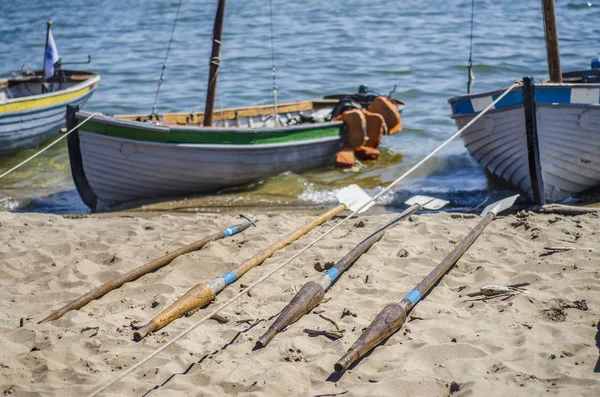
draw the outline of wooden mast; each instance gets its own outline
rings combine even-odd
[[[553,0],[542,0],[543,13],[544,17],[545,33],[548,67],[550,80],[551,82],[562,83],[562,75],[561,70],[557,28],[556,24],[555,1]]]
[[[222,35],[223,22],[224,16],[225,0],[218,0],[218,4],[213,29],[213,42],[210,63],[209,75],[203,124],[206,128],[212,126],[212,122],[214,106],[214,102],[216,89],[218,72],[220,65],[220,51]]]

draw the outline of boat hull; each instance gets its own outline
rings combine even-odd
[[[561,202],[576,194],[600,185],[600,84],[564,84],[542,83],[534,86],[532,113],[534,122],[528,131],[526,120],[528,112],[523,88],[519,87],[498,103],[494,108],[463,132],[462,137],[465,146],[471,155],[490,172],[505,180],[534,199],[534,188],[540,188],[544,196],[538,201]],[[504,91],[494,91],[485,93],[454,98],[450,100],[454,118],[458,127],[463,127]]]
[[[169,127],[121,120],[105,117],[96,117],[68,138],[73,176],[80,194],[86,204],[93,209],[101,209],[119,203],[140,199],[181,196],[188,194],[210,192],[246,184],[287,171],[298,172],[332,163],[336,152],[341,148],[343,135],[343,122],[318,123],[301,126],[258,130],[246,129]],[[89,115],[80,111],[76,116],[79,122]]]
[[[83,106],[91,96],[97,86],[99,79],[98,75],[92,75],[89,79],[69,89],[46,94],[33,96],[0,102],[0,156],[9,155],[25,149],[34,147],[51,137],[58,134],[60,129],[65,126],[65,111],[67,105],[76,105]]]

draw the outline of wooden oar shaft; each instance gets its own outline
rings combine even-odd
[[[346,209],[345,204],[341,204],[312,221],[308,224],[304,226],[283,238],[273,245],[237,267],[233,272],[236,276],[237,279],[256,266],[260,264],[270,257],[277,251],[299,238],[313,229]]]
[[[365,252],[373,245],[381,239],[388,229],[396,223],[421,209],[420,204],[414,204],[404,211],[398,216],[383,226],[360,243],[334,265],[334,268],[338,270],[340,275],[342,273],[360,257]]]
[[[335,372],[342,372],[357,360],[398,330],[406,320],[408,313],[427,292],[442,278],[475,241],[496,215],[492,212],[488,212],[477,225],[453,250],[438,266],[434,269],[399,303],[386,306],[378,315],[347,352],[334,366]]]
[[[156,270],[166,265],[179,256],[185,254],[198,250],[209,242],[244,231],[255,222],[245,222],[245,223],[237,225],[211,235],[203,239],[190,244],[164,256],[105,283],[86,294],[74,300],[65,306],[51,314],[38,323],[43,323],[55,320],[61,317],[69,311],[76,310],[86,305],[90,302],[119,287],[126,283],[134,280],[145,274]]]
[[[343,203],[334,208],[297,230],[285,237],[245,262],[233,271],[224,274],[216,279],[206,283],[201,283],[196,285],[173,304],[161,312],[145,325],[139,328],[134,334],[134,340],[139,341],[147,335],[163,327],[189,311],[202,307],[210,303],[219,292],[254,267],[259,265],[271,256],[278,250],[301,237],[317,226],[332,218],[347,208]]]
[[[322,280],[308,282],[302,287],[269,328],[258,340],[256,344],[257,348],[265,347],[278,333],[288,326],[294,323],[309,312],[321,302],[324,297],[327,288],[331,286],[335,280],[365,252],[372,246],[381,239],[389,227],[420,209],[420,205],[414,204],[394,219],[373,233],[356,246],[343,257],[323,276]]]

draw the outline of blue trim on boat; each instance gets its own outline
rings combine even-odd
[[[462,114],[470,114],[475,113],[471,100],[466,100],[464,101],[459,101],[453,102],[451,103],[452,109],[452,113],[453,115]]]
[[[571,88],[563,88],[559,87],[545,88],[535,86],[535,97],[536,103],[571,103]]]
[[[523,103],[523,95],[522,91],[516,91],[518,92],[513,91],[508,94],[503,98],[495,105],[495,109],[514,106],[519,105]],[[493,95],[492,97],[495,101],[501,95]]]
[[[413,290],[407,294],[404,299],[406,299],[412,302],[413,306],[414,305],[420,300],[421,296],[420,292],[417,290]]]
[[[573,90],[600,90],[600,84],[574,85],[569,85],[561,86],[556,84],[548,85],[541,84],[535,86],[535,98],[536,104],[556,104],[567,105],[572,103],[573,94]],[[477,114],[481,110],[475,110],[474,100],[488,98],[492,101],[496,100],[504,91],[490,91],[490,92],[451,98],[449,102],[452,108],[453,117]],[[496,104],[494,110],[516,106],[523,104],[523,93],[522,89],[515,89]],[[594,104],[600,104],[600,94]],[[591,104],[587,101],[580,101],[584,104]],[[574,98],[578,98],[577,93]]]
[[[220,277],[223,278],[225,280],[227,285],[228,285],[235,281],[237,278],[236,274],[233,272],[228,272],[224,274]]]

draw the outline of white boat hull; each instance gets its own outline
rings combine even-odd
[[[109,116],[95,116],[70,135],[68,141],[71,169],[76,186],[85,204],[95,210],[108,208],[116,204],[142,199],[183,196],[189,194],[218,191],[227,188],[241,186],[288,171],[298,172],[332,163],[343,142],[344,127],[341,121],[263,128],[208,127],[171,125],[117,119]],[[67,119],[70,126],[74,126],[91,115],[85,112],[74,113],[68,109]]]
[[[507,181],[520,190],[534,197],[531,171],[540,172],[544,201],[557,202],[563,201],[574,195],[600,185],[600,84],[541,84],[535,86],[535,130],[539,155],[535,168],[530,163],[531,151],[528,145],[526,122],[526,107],[523,100],[523,90],[519,88],[512,92],[506,101],[497,103],[496,107],[477,121],[462,134],[464,145],[473,157],[490,172]],[[496,91],[450,99],[457,127],[462,128],[503,91]]]
[[[140,198],[147,198],[213,191],[242,185],[287,171],[299,171],[324,165],[332,162],[335,153],[340,149],[341,139],[331,139],[307,141],[300,145],[264,145],[259,148],[231,148],[231,145],[204,145],[160,144],[109,137],[80,130],[79,135],[84,171],[90,185],[103,204],[129,201]]]

